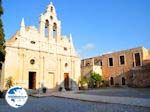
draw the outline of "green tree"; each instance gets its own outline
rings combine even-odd
[[[91,78],[95,81],[102,81],[102,77],[97,73],[93,72],[91,74]]]
[[[2,0],[0,0],[0,66],[1,68],[2,64],[5,60],[5,47],[4,42],[5,44],[5,40],[4,35],[5,37],[4,32],[2,20],[3,11],[2,4]]]
[[[91,77],[91,82],[90,80],[92,87],[99,87],[101,82],[102,82],[102,76],[97,73],[93,72],[92,71],[91,75],[90,79]]]

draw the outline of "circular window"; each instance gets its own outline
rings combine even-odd
[[[30,62],[30,64],[33,64],[31,65],[35,64],[35,60],[33,59],[31,59]]]
[[[53,16],[50,16],[50,19],[53,20]]]
[[[65,63],[65,67],[69,66],[68,65],[68,63]]]

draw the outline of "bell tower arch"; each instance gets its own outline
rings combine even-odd
[[[48,39],[49,41],[53,39],[55,39],[57,43],[58,42],[59,42],[61,38],[61,22],[62,21],[58,20],[55,8],[52,3],[50,3],[47,8],[45,13],[43,14],[41,14],[40,19],[40,25],[39,29],[41,37],[49,38]]]

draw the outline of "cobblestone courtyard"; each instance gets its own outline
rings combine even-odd
[[[85,91],[78,92],[80,93],[83,94],[95,95],[106,96],[113,96],[126,97],[145,98],[150,98],[150,88],[103,88],[99,89],[97,89]]]
[[[149,112],[150,110],[150,108],[148,108],[132,106],[125,105],[115,104],[97,103],[87,102],[76,100],[67,99],[61,98],[51,97],[37,98],[33,98],[31,96],[25,106],[22,107],[18,109],[10,108],[12,107],[8,106],[4,99],[0,101],[0,112]]]
[[[146,107],[138,106],[134,106],[121,104],[103,103],[99,103],[84,101],[70,99],[64,98],[55,97],[51,96],[52,97],[45,97],[41,98],[29,97],[29,98],[26,104],[22,107],[18,109],[11,108],[6,102],[5,99],[0,99],[0,112],[150,112],[150,108]],[[138,97],[141,92],[140,97],[145,98],[145,99],[149,98],[149,89],[138,89],[139,93],[138,92],[134,95],[135,94],[135,90],[133,89],[122,89],[110,88],[106,88],[108,89],[91,90],[83,92],[86,94],[106,95],[119,96],[125,96]],[[126,93],[127,92],[129,93]]]

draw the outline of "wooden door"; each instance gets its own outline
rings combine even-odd
[[[64,73],[64,86],[66,90],[69,90],[69,73]]]
[[[36,72],[29,72],[29,89],[36,89]]]

